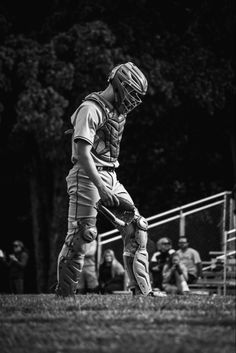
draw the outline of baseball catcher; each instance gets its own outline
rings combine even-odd
[[[71,116],[72,130],[72,155],[71,159],[73,164],[66,179],[69,198],[68,223],[68,230],[64,244],[58,257],[57,276],[58,283],[56,293],[64,297],[76,294],[76,292],[84,262],[84,256],[89,249],[91,243],[97,236],[96,220],[98,212],[104,214],[119,230],[123,237],[124,249],[124,262],[129,278],[130,288],[134,294],[142,294],[146,296],[152,294],[148,271],[148,257],[146,249],[147,237],[147,222],[138,212],[131,197],[123,185],[118,181],[116,171],[119,166],[118,160],[120,149],[120,144],[127,116],[130,112],[142,102],[141,97],[147,93],[147,81],[144,75],[137,66],[130,62],[116,66],[109,74],[107,87],[102,91],[89,94]]]

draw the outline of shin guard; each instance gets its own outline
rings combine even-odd
[[[148,263],[148,254],[146,250],[140,250],[138,249],[135,254],[133,262],[133,272],[139,287],[141,291],[144,296],[147,296],[152,290],[149,274]]]
[[[75,223],[74,230],[71,230],[67,236],[65,242],[61,251],[58,258],[57,277],[58,283],[56,291],[57,294],[64,297],[69,296],[73,296],[76,292],[80,275],[82,271],[84,262],[84,257],[87,251],[89,250],[91,242],[96,238],[97,234],[96,223],[96,219],[92,218],[87,218],[79,221]]]
[[[83,260],[79,259],[67,259],[65,258],[60,261],[58,271],[59,275],[58,276],[58,282],[59,284],[57,290],[56,290],[58,295],[63,297],[72,296],[77,293],[76,292],[79,280],[79,277],[82,270],[82,266]]]
[[[103,214],[120,232],[122,236],[124,244],[124,262],[128,277],[130,282],[129,287],[138,288],[144,296],[147,296],[152,290],[149,274],[148,265],[148,254],[146,250],[148,224],[145,218],[139,215],[138,211],[132,203],[118,196],[119,201],[119,205],[117,208],[113,207],[109,208],[104,206],[100,200],[96,206],[97,210]]]

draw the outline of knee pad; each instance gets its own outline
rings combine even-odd
[[[139,215],[134,219],[135,229],[135,239],[140,249],[146,249],[147,241],[147,236],[148,224],[147,220],[143,217]]]
[[[63,246],[58,258],[58,263],[57,278],[58,280],[57,293],[63,297],[76,294],[76,291],[80,274],[82,270],[84,262],[84,257],[90,246],[90,243],[95,239],[97,235],[96,222],[96,218],[88,218],[77,221],[75,225],[74,223],[74,228],[70,230],[66,238]]]
[[[139,215],[135,215],[135,216],[131,223],[127,225],[127,226],[123,228],[122,233],[124,241],[124,254],[128,256],[134,256],[137,250],[139,249],[146,250],[147,240],[147,234],[148,224],[145,218]]]
[[[96,220],[96,218],[84,218],[72,223],[73,227],[73,237],[72,242],[74,247],[76,252],[76,248],[79,244],[82,238],[84,242],[89,243],[96,239],[97,235]]]

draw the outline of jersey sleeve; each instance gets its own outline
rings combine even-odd
[[[90,144],[92,145],[93,144],[96,133],[99,123],[99,116],[95,107],[91,104],[84,104],[74,113],[71,119],[72,123],[74,127],[74,133],[73,138],[74,142],[76,142],[81,139],[86,141]]]
[[[201,259],[199,253],[195,250],[194,252],[193,250],[193,255],[194,263],[196,264],[201,263]]]

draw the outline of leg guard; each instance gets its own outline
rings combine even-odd
[[[76,292],[80,275],[82,271],[84,261],[84,257],[90,246],[90,243],[95,239],[97,235],[96,222],[96,218],[84,218],[73,224],[74,228],[69,231],[64,244],[58,258],[57,278],[58,282],[57,288],[56,290],[57,294],[64,297],[74,295]]]
[[[148,256],[147,251],[142,250],[138,249],[135,254],[135,255],[133,263],[133,271],[140,289],[143,294],[143,295],[147,296],[152,290],[149,274],[148,269]]]
[[[146,250],[147,240],[147,233],[148,225],[146,219],[140,216],[136,208],[126,200],[119,198],[120,203],[118,209],[108,208],[101,204],[101,200],[97,204],[97,210],[101,212],[105,217],[109,219],[114,226],[119,230],[123,237],[124,247],[124,263],[129,279],[129,288],[136,288],[138,287],[141,292],[145,296],[152,292],[152,289],[149,274],[148,254]]]
[[[147,296],[152,290],[149,273],[149,269],[148,254],[146,250],[147,240],[147,229],[148,227],[147,222],[142,216],[136,215],[132,223],[135,243],[137,244],[134,254],[130,253],[132,259],[133,257],[132,270],[131,268],[126,272],[133,272],[133,276],[129,276],[132,278],[131,282],[132,284],[133,277],[135,278],[139,288],[143,295]],[[128,243],[126,249],[133,251],[133,247]],[[127,236],[129,240],[132,245],[132,236],[130,237],[128,232]],[[127,262],[131,264],[131,261]]]

